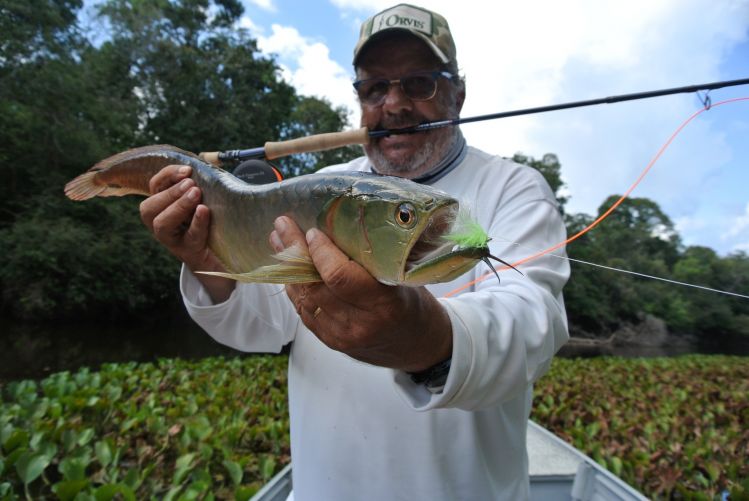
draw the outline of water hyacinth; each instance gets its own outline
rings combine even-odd
[[[99,371],[58,372],[42,380],[4,383],[0,389],[0,499],[231,499],[246,500],[290,460],[286,382],[287,356],[253,356],[241,358],[211,358],[199,361],[161,360],[157,363],[104,364]],[[637,359],[602,358],[590,359],[554,359],[550,372],[535,385],[533,419],[583,451],[652,499],[713,499],[727,491],[733,500],[749,497],[749,434],[749,358],[710,355],[675,358]]]

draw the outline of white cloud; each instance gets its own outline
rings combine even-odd
[[[248,0],[253,4],[259,7],[264,10],[271,12],[276,12],[277,10],[276,6],[274,5],[273,0]]]
[[[331,3],[335,6],[341,9],[352,9],[374,13],[387,8],[395,4],[395,2],[388,0],[331,0]],[[422,2],[417,2],[418,5],[428,7]]]
[[[239,28],[243,28],[248,30],[256,36],[263,33],[264,29],[260,26],[256,25],[249,16],[245,15],[240,18],[238,25]]]
[[[273,24],[271,36],[258,35],[258,47],[265,53],[278,55],[283,77],[296,88],[300,94],[325,98],[337,106],[344,106],[351,111],[349,118],[353,126],[358,126],[359,120],[358,108],[352,86],[352,74],[331,58],[329,48],[324,44],[302,36],[296,28]]]
[[[728,231],[724,232],[723,238],[728,239],[732,239],[741,235],[745,237],[749,235],[749,203],[747,203],[744,213],[736,217],[732,222]]]
[[[704,229],[709,225],[704,219],[696,217],[687,216],[683,216],[675,219],[674,224],[676,231],[681,234],[686,232],[697,231]]]

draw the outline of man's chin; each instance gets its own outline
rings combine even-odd
[[[408,148],[388,148],[384,150],[376,145],[366,148],[368,155],[378,173],[392,175],[398,175],[408,177],[414,177],[420,173],[425,168],[427,163],[432,157],[434,150],[434,146],[428,143],[423,147],[418,149]]]

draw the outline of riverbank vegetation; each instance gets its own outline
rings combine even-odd
[[[247,499],[290,460],[285,356],[256,356],[241,358],[212,358],[194,362],[166,359],[155,363],[105,364],[98,372],[87,369],[54,374],[40,381],[25,380],[4,384],[0,390],[0,499],[111,499],[117,494],[122,499]],[[734,500],[749,499],[749,358],[721,356],[690,356],[665,359],[555,359],[550,372],[536,385],[533,419],[574,445],[653,499],[713,499],[728,491]]]

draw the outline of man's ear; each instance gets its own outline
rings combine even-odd
[[[460,91],[459,91],[456,97],[456,107],[459,114],[462,109],[462,107],[464,103],[466,95],[465,88],[464,88]]]

